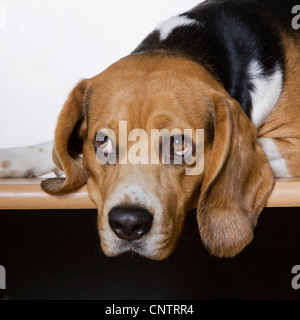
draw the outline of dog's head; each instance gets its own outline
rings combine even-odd
[[[132,55],[121,60],[94,78],[82,81],[74,88],[64,106],[58,121],[55,137],[54,160],[58,167],[65,171],[66,177],[43,181],[42,187],[48,192],[54,194],[72,191],[87,182],[89,193],[98,208],[98,224],[102,247],[107,256],[114,256],[130,250],[152,259],[160,260],[170,256],[183,227],[186,212],[196,207],[200,235],[205,245],[212,254],[221,257],[230,257],[236,255],[251,241],[258,216],[265,204],[273,186],[273,176],[266,157],[256,140],[256,130],[239,105],[205,69],[198,64],[180,57]],[[191,129],[189,134],[171,137],[165,154],[164,147],[154,148],[155,139],[150,137],[154,129],[171,131],[175,129]],[[204,161],[204,169],[195,175],[186,174],[191,165],[186,163],[189,157],[194,157],[200,163]],[[194,134],[197,129],[204,129],[203,152],[195,153],[198,143]],[[125,125],[129,136],[125,145],[120,143],[121,127]],[[116,164],[100,164],[99,158],[101,154],[106,157],[113,156]],[[171,160],[150,164],[153,154]],[[146,141],[136,135],[136,129],[142,130],[150,138]],[[136,155],[139,161],[127,162],[128,150]],[[176,157],[184,158],[182,165],[173,163]],[[158,136],[158,147],[162,144]]]

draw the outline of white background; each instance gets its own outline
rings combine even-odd
[[[202,0],[153,0],[149,1],[131,0],[0,0],[0,148],[22,146],[44,142],[53,138],[57,117],[66,98],[71,90],[80,79],[91,77],[99,73],[116,61],[132,52],[143,39],[148,34],[161,22],[187,10],[198,4]]]

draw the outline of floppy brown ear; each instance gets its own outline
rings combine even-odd
[[[86,136],[86,123],[85,106],[88,93],[88,80],[83,80],[73,89],[64,105],[59,117],[55,133],[55,138],[53,152],[53,159],[58,168],[64,171],[66,178],[56,178],[44,180],[41,185],[42,189],[51,194],[57,194],[70,191],[86,183],[88,176],[83,166],[83,162],[81,157],[83,146],[83,141]]]
[[[253,239],[253,233],[259,214],[265,205],[272,190],[274,182],[273,174],[265,154],[257,142],[256,128],[246,116],[238,102],[228,97],[218,96],[215,102],[215,136],[210,158],[201,189],[197,212],[197,217],[201,239],[211,254],[220,257],[231,257],[239,253]]]

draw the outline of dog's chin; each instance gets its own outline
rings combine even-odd
[[[108,244],[105,240],[101,240],[101,246],[103,251],[105,255],[112,258],[121,255],[128,253],[140,256],[141,257],[153,260],[160,261],[167,259],[172,253],[174,249],[175,245],[176,244],[170,243],[161,247],[161,248],[149,245],[147,242],[141,241],[135,241],[127,242],[129,241],[119,240]]]

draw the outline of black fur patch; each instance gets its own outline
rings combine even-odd
[[[201,64],[219,80],[232,97],[238,101],[249,118],[252,110],[251,92],[253,88],[246,68],[254,61],[258,61],[262,68],[262,74],[267,76],[273,73],[278,65],[284,70],[284,50],[282,44],[282,31],[298,37],[300,32],[292,29],[291,22],[293,17],[291,13],[293,6],[297,4],[297,0],[208,0],[182,15],[195,20],[199,23],[188,26],[182,26],[175,29],[164,41],[160,41],[160,35],[157,30],[150,34],[138,47],[133,53],[144,53],[149,54],[162,50],[171,55],[183,55]]]

